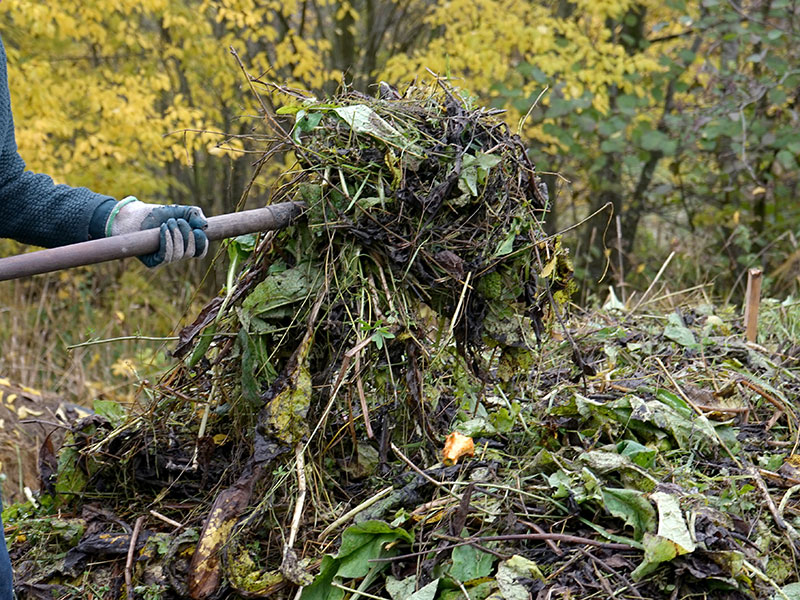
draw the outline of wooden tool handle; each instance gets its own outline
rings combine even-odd
[[[147,230],[18,255],[0,259],[0,281],[24,277],[112,260],[144,255],[157,251],[160,244],[158,228]],[[302,212],[305,204],[297,202],[286,202],[252,210],[226,214],[208,218],[208,227],[205,231],[209,241],[218,240],[256,232],[281,229],[285,227]]]

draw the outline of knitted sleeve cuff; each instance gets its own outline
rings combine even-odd
[[[117,202],[113,199],[109,199],[99,205],[94,211],[91,218],[89,226],[89,239],[99,239],[105,237],[105,226],[110,214]]]

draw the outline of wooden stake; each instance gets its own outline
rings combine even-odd
[[[762,276],[762,268],[751,268],[748,272],[748,278],[746,294],[744,317],[746,332],[746,339],[750,342],[756,342],[758,331],[758,316],[760,299]]]

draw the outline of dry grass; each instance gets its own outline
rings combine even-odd
[[[57,421],[56,413],[62,403],[91,407],[97,398],[127,402],[133,398],[138,380],[157,376],[167,363],[171,338],[186,314],[195,313],[200,302],[196,284],[202,278],[196,266],[190,273],[178,266],[149,272],[135,260],[60,272],[0,284],[0,473],[5,500],[20,500],[24,486],[38,489],[37,452],[45,436],[43,427],[31,421]],[[22,251],[24,247],[3,240],[2,252],[7,255]]]

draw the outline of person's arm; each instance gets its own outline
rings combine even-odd
[[[27,171],[23,160],[17,150],[10,99],[5,48],[0,39],[0,236],[39,246],[54,247],[138,231],[142,229],[160,228],[161,247],[155,253],[139,257],[148,268],[190,257],[202,258],[206,254],[208,246],[204,232],[207,222],[200,207],[178,205],[168,206],[142,203],[132,196],[118,202],[111,197],[95,193],[87,189],[55,184],[49,176]]]
[[[80,242],[90,239],[89,228],[93,214],[98,207],[115,199],[91,191],[85,188],[76,188],[65,185],[56,185],[49,176],[26,171],[24,162],[18,153],[15,138],[9,91],[5,50],[0,40],[0,237],[9,237],[28,244],[51,247]]]

